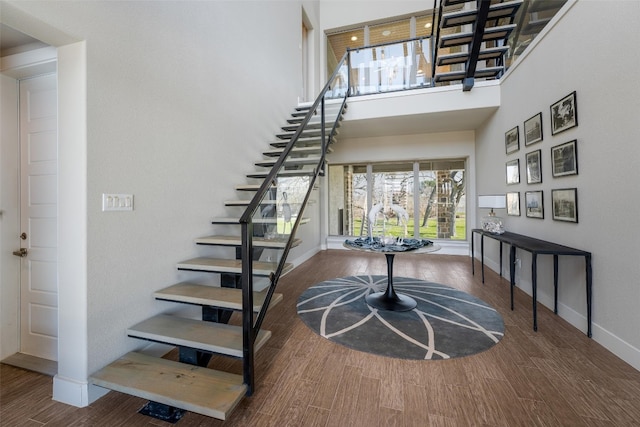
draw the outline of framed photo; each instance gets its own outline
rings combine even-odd
[[[505,140],[506,154],[510,154],[519,150],[519,127],[517,126],[510,130],[505,133]]]
[[[552,189],[552,199],[553,219],[556,220],[577,223],[578,219],[577,192],[577,188],[570,188],[566,189]]]
[[[507,215],[514,216],[520,216],[520,192],[506,192],[507,208]]]
[[[552,135],[565,131],[578,125],[577,107],[576,98],[576,92],[574,91],[550,106]]]
[[[577,145],[577,140],[573,140],[553,147],[551,149],[552,173],[553,177],[557,177],[569,175],[574,175],[578,174]]]
[[[541,150],[537,150],[526,154],[526,167],[527,183],[529,184],[542,183],[541,160]]]
[[[534,143],[539,142],[543,140],[542,118],[542,114],[541,112],[524,122],[524,130],[525,146],[530,145]]]
[[[543,191],[533,191],[531,192],[525,192],[525,197],[526,215],[527,217],[544,219],[543,195]]]
[[[520,181],[519,158],[506,162],[506,184],[518,184]]]

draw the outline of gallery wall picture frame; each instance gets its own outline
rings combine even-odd
[[[520,147],[519,144],[519,126],[515,126],[515,127],[511,129],[505,133],[505,146],[506,154],[509,154],[518,151]]]
[[[533,191],[525,192],[525,204],[526,216],[532,218],[544,219],[543,191]]]
[[[542,113],[540,112],[524,122],[524,142],[525,146],[527,146],[543,140],[542,115]]]
[[[506,192],[507,208],[507,215],[512,216],[521,216],[520,207],[520,192]]]
[[[572,175],[577,175],[578,171],[577,140],[573,140],[568,142],[551,147],[552,177],[558,177]]]
[[[506,162],[506,182],[508,185],[517,184],[520,182],[520,176],[519,159],[516,159]]]
[[[576,90],[550,106],[551,126],[551,132],[553,136],[561,132],[565,131],[578,125],[577,103],[576,98]]]
[[[531,184],[542,183],[541,156],[541,150],[536,150],[526,154],[526,168],[527,184]]]
[[[552,189],[552,216],[554,220],[567,222],[578,223],[577,188],[564,188],[562,189]]]

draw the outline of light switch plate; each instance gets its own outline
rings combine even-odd
[[[132,194],[112,194],[102,193],[102,211],[133,211],[133,200],[134,198]]]

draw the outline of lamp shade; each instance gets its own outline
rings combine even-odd
[[[478,207],[481,208],[502,209],[506,208],[506,195],[478,195]]]
[[[480,195],[478,198],[478,208],[490,208],[491,212],[486,216],[482,218],[482,230],[495,234],[501,234],[505,232],[503,220],[494,214],[493,209],[502,209],[506,208],[506,195]]]

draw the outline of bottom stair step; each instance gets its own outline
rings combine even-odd
[[[246,393],[247,387],[243,383],[242,376],[145,355],[135,352],[131,352],[92,375],[91,382],[96,385],[127,394],[219,419],[225,420]]]

